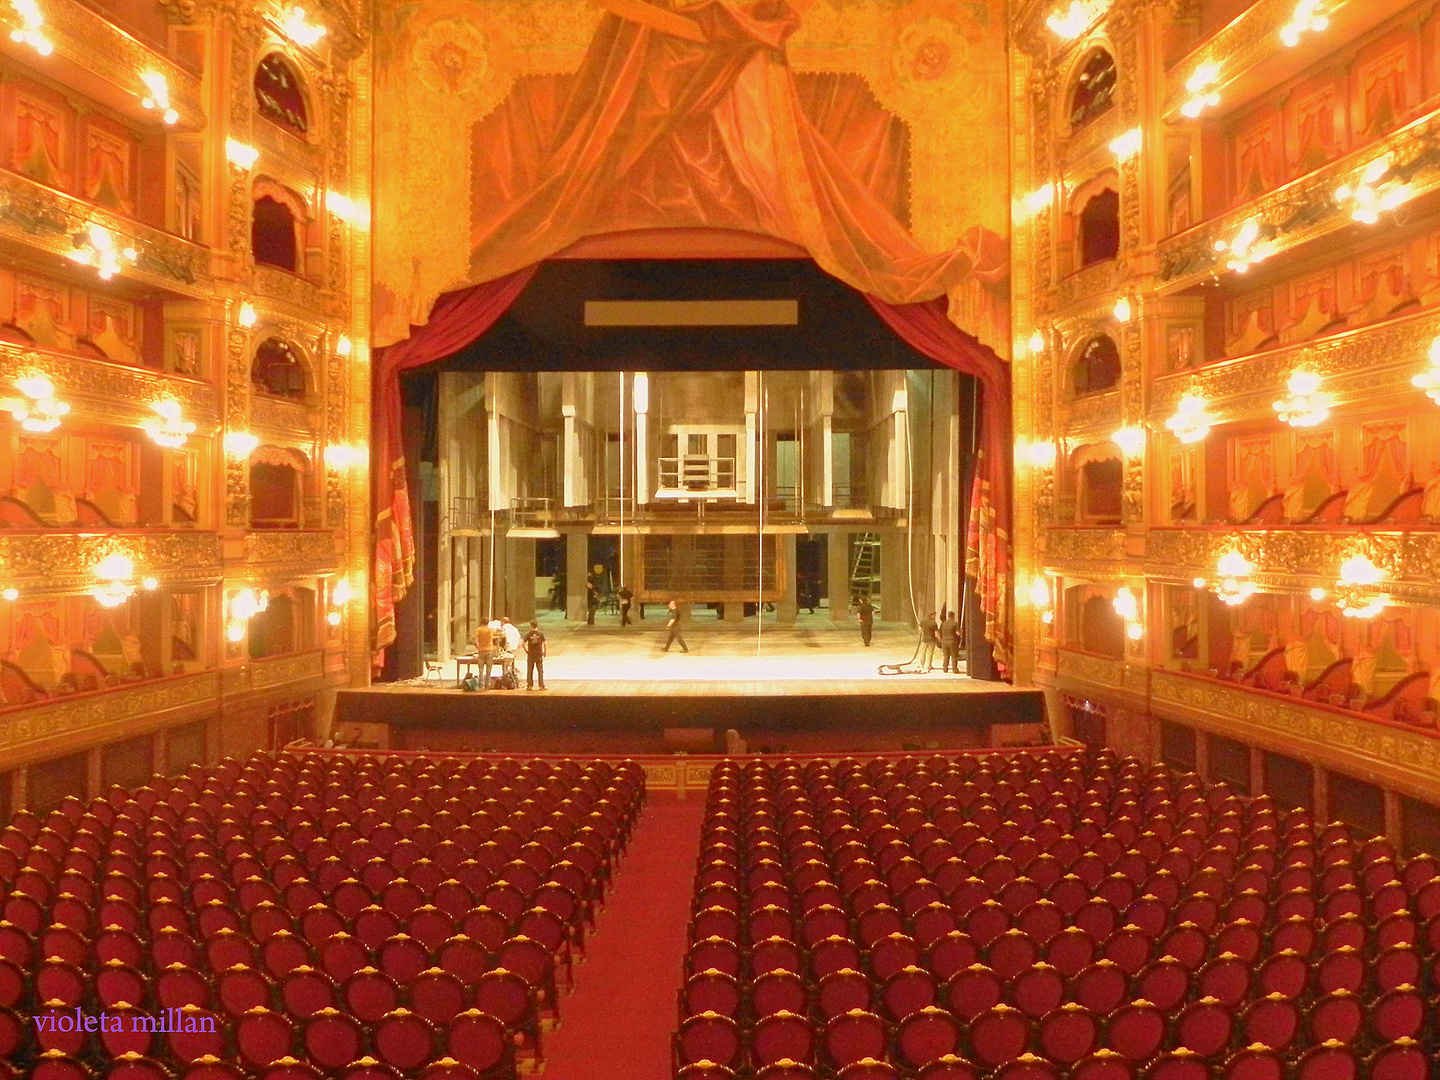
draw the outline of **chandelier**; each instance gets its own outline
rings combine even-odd
[[[1376,224],[1383,212],[1394,210],[1411,200],[1415,194],[1413,188],[1392,170],[1392,157],[1387,154],[1370,162],[1354,182],[1343,185],[1335,191],[1335,199],[1343,205],[1347,203],[1353,220],[1368,225]]]
[[[175,399],[166,399],[152,403],[152,408],[157,416],[143,420],[141,426],[159,446],[170,448],[177,448],[184,445],[189,435],[194,433],[196,426],[193,422],[183,420],[181,405]]]
[[[110,231],[98,224],[91,224],[87,230],[73,234],[71,238],[73,246],[72,250],[66,253],[68,258],[82,265],[95,267],[100,278],[107,281],[128,264],[134,264],[139,256],[133,245],[121,249],[117,247],[115,240]]]
[[[1330,395],[1319,392],[1321,377],[1313,372],[1298,370],[1292,373],[1287,383],[1288,396],[1274,402],[1273,407],[1282,421],[1294,427],[1312,427],[1322,422],[1328,417],[1332,401]]]
[[[148,71],[140,74],[140,79],[145,85],[148,92],[142,99],[144,109],[160,111],[165,124],[172,125],[178,121],[179,114],[171,105],[168,92],[168,85],[164,75],[158,72]]]
[[[1273,254],[1273,246],[1270,242],[1276,236],[1278,231],[1275,226],[1261,223],[1253,218],[1242,225],[1231,240],[1217,240],[1214,245],[1217,253],[1228,254],[1226,265],[1228,269],[1244,274],[1252,266]]]
[[[1181,107],[1181,114],[1190,119],[1198,118],[1206,108],[1214,108],[1220,104],[1220,94],[1212,89],[1219,81],[1220,69],[1218,63],[1206,62],[1198,66],[1186,83],[1186,89],[1191,95]]]
[[[1340,569],[1340,577],[1334,589],[1335,603],[1344,616],[1362,619],[1370,619],[1378,615],[1388,606],[1390,599],[1388,595],[1376,592],[1374,588],[1383,578],[1383,573],[1367,556],[1355,555],[1344,561]]]
[[[1112,602],[1115,611],[1125,622],[1127,636],[1132,640],[1138,641],[1143,635],[1144,631],[1140,618],[1138,599],[1132,590],[1127,586],[1121,586]]]
[[[1176,414],[1165,421],[1165,425],[1182,444],[1192,444],[1202,440],[1208,435],[1211,428],[1212,418],[1206,410],[1207,402],[1205,398],[1195,394],[1187,393],[1178,401]]]
[[[308,22],[306,10],[298,5],[285,10],[281,16],[280,23],[285,34],[294,42],[304,48],[314,47],[327,33],[325,26]]]
[[[1282,27],[1280,34],[1283,43],[1288,47],[1297,46],[1305,32],[1322,32],[1329,27],[1329,18],[1322,13],[1323,0],[1298,0],[1289,22]]]
[[[237,643],[243,639],[248,621],[256,615],[265,611],[268,606],[268,591],[245,587],[236,592],[229,603],[230,612],[226,627],[227,640]]]
[[[134,562],[130,557],[118,552],[112,552],[95,565],[92,573],[102,582],[92,590],[91,594],[102,607],[113,608],[127,600],[135,593],[136,587],[133,580]]]
[[[9,412],[25,431],[39,433],[51,432],[60,425],[60,417],[70,412],[70,405],[56,398],[53,383],[43,375],[34,374],[17,379],[14,384],[24,398],[8,398],[0,402],[0,407]]]
[[[1068,41],[1080,36],[1109,6],[1109,0],[1072,0],[1067,8],[1058,9],[1046,18],[1046,26],[1062,40]]]
[[[1217,562],[1217,571],[1218,579],[1213,587],[1213,591],[1218,598],[1228,606],[1237,606],[1243,603],[1256,591],[1256,587],[1250,576],[1254,570],[1252,565],[1238,550],[1231,550],[1222,555]],[[1204,579],[1196,579],[1197,587],[1204,587]]]
[[[10,36],[13,42],[30,45],[40,56],[49,56],[53,51],[53,44],[42,32],[44,20],[36,0],[11,0],[11,5],[21,20],[21,26],[12,30]]]

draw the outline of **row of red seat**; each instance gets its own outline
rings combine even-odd
[[[211,1069],[225,1074],[317,1076],[340,1072],[382,1080],[427,1070],[450,1080],[514,1074],[516,1049],[538,1056],[542,1018],[556,1015],[555,966],[567,971],[644,801],[644,773],[633,763],[262,755],[83,803],[71,800],[44,819],[21,813],[0,837],[0,1057],[47,1080],[161,1080]],[[66,1030],[64,1017],[76,1010],[128,1018],[121,1031]],[[190,1030],[147,1030],[152,1016],[179,1018]],[[54,1025],[21,1024],[20,1012],[58,1018]]]
[[[1142,1069],[1239,1069],[1260,1080],[1300,1067],[1308,1080],[1338,1066],[1331,1042],[1343,1037],[1356,1070],[1365,1054],[1395,1048],[1372,1064],[1388,1076],[1409,1077],[1435,1036],[1423,994],[1440,990],[1433,950],[1440,932],[1440,875],[1433,860],[1400,861],[1384,842],[1358,842],[1341,826],[1318,828],[1306,816],[1109,755],[1049,754],[940,757],[902,762],[728,763],[712,775],[676,1049],[677,1071],[686,1076],[787,1075],[866,1068],[878,1075],[931,1072],[941,1062],[958,1077],[991,1070],[1126,1077]]]

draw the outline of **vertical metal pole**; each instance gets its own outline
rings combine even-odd
[[[620,588],[628,587],[625,571],[624,521],[625,499],[625,473],[626,469],[625,452],[626,407],[625,398],[625,388],[627,373],[621,372],[620,376],[619,397],[619,552],[618,556],[619,566]]]
[[[764,372],[757,373],[757,422],[759,446],[756,471],[757,523],[757,629],[756,656],[761,656],[762,646],[764,605],[763,574],[765,500],[764,491],[764,450],[766,443],[766,389],[764,383]]]

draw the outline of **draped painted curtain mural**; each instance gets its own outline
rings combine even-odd
[[[398,428],[399,371],[437,359],[473,338],[517,295],[535,264],[560,254],[599,254],[593,238],[606,237],[603,255],[811,256],[821,268],[885,306],[938,302],[940,312],[885,315],[901,336],[940,361],[980,376],[986,389],[985,464],[975,494],[980,534],[971,538],[998,656],[1004,655],[1009,373],[977,341],[1004,356],[1009,338],[1007,71],[1003,0],[528,0],[482,3],[443,1],[382,5],[377,12],[376,131],[374,343],[392,347],[377,362],[377,646],[394,637],[386,612],[409,585],[413,550],[402,460],[386,431]]]

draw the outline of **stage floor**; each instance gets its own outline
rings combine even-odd
[[[384,726],[384,744],[397,749],[626,753],[723,751],[725,730],[735,728],[753,749],[806,752],[961,748],[1038,740],[1045,723],[1041,692],[940,672],[881,675],[879,665],[907,663],[915,652],[915,636],[907,627],[877,626],[870,648],[863,647],[857,629],[815,619],[794,627],[765,626],[757,637],[754,626],[690,625],[684,632],[691,653],[661,652],[662,636],[653,617],[633,629],[544,621],[551,651],[546,662],[547,690],[467,692],[457,689],[453,660],[436,676],[339,692],[336,723]]]

